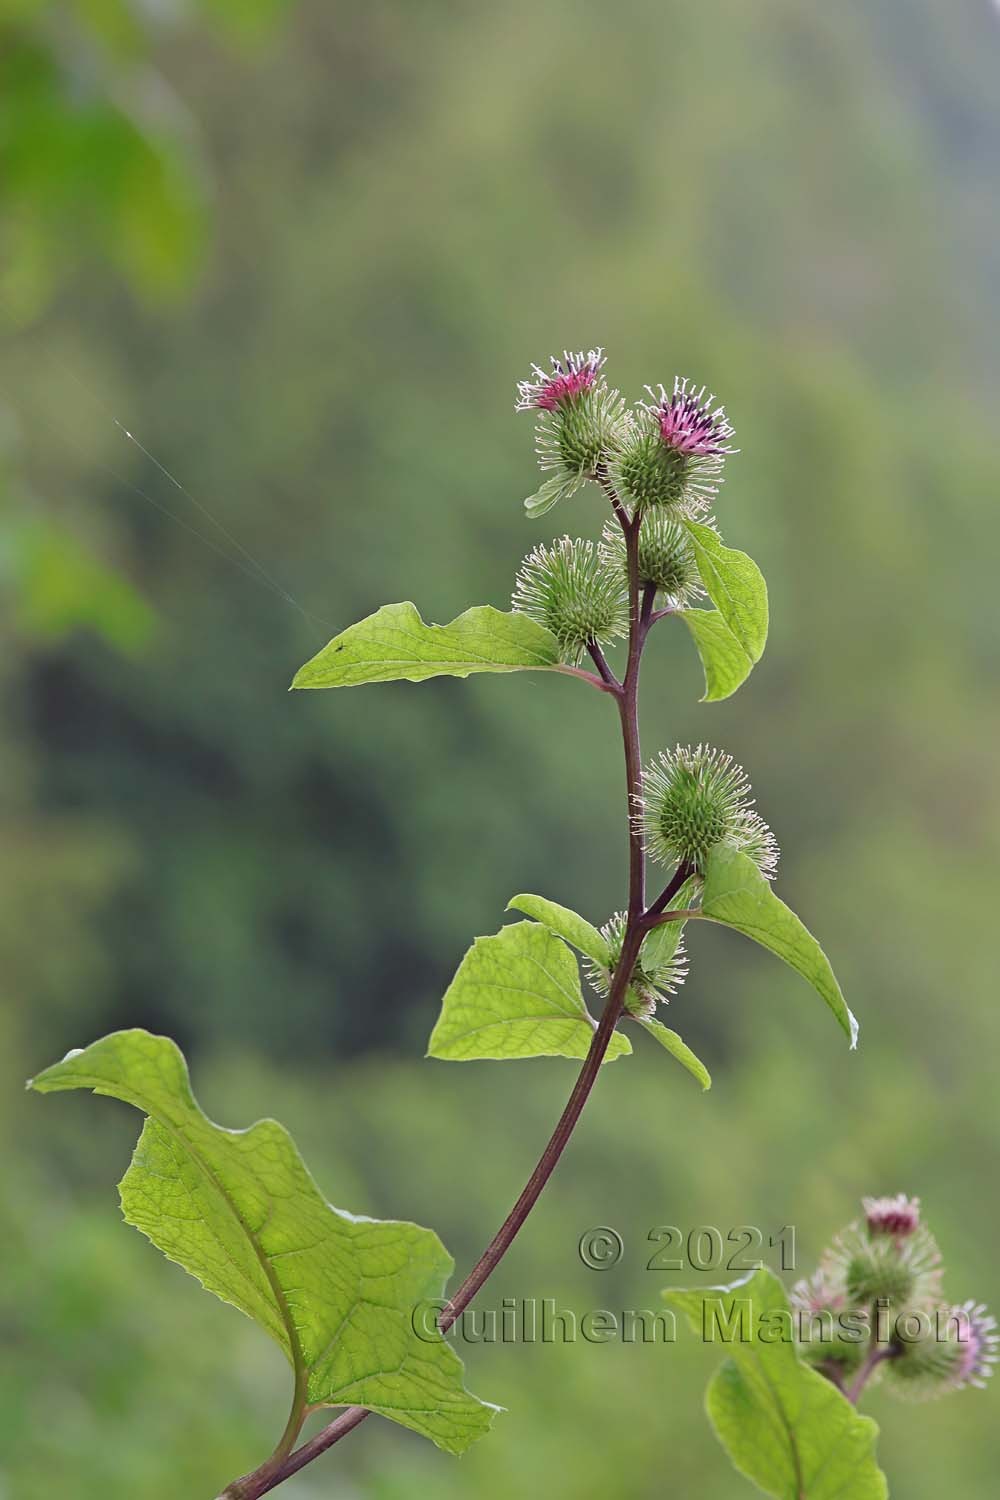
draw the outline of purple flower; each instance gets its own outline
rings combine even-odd
[[[899,1240],[913,1235],[920,1223],[920,1198],[908,1198],[901,1193],[893,1197],[864,1197],[863,1204],[869,1232],[872,1236],[887,1235]]]
[[[602,349],[598,348],[585,353],[572,353],[565,351],[561,360],[550,356],[551,370],[546,372],[536,365],[532,365],[533,379],[519,382],[516,410],[536,409],[551,412],[563,405],[575,401],[594,384],[605,359]]]
[[[997,1324],[984,1305],[969,1301],[959,1307],[953,1308],[950,1316],[958,1320],[958,1342],[961,1348],[961,1354],[953,1372],[950,1382],[955,1389],[970,1385],[984,1389],[986,1379],[992,1375],[997,1356],[998,1337],[996,1331]]]
[[[735,451],[727,442],[733,435],[733,429],[726,418],[724,407],[716,404],[714,396],[703,387],[696,391],[687,380],[676,376],[672,394],[661,385],[658,394],[647,386],[654,403],[649,409],[657,417],[662,443],[681,455],[693,458],[720,458]]]

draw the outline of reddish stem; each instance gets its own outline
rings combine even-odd
[[[612,692],[619,706],[626,768],[628,818],[629,894],[627,926],[606,1004],[578,1078],[557,1125],[519,1198],[467,1277],[440,1315],[439,1328],[445,1334],[476,1295],[508,1250],[544,1188],[569,1141],[593,1087],[624,1008],[625,994],[645,932],[645,866],[641,836],[636,816],[641,802],[641,758],[638,716],[639,670],[644,643],[652,622],[654,590],[640,594],[638,575],[638,517],[631,519],[606,476],[600,480],[624,532],[628,567],[630,619],[628,659],[624,681],[618,684],[595,642],[590,652],[600,673],[601,683],[584,671],[577,674]],[[319,1457],[371,1415],[365,1407],[348,1407],[318,1434],[293,1452],[277,1467],[272,1460],[253,1473],[231,1483],[220,1500],[257,1500]]]

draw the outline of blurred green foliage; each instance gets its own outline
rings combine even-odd
[[[606,1072],[570,1153],[487,1297],[546,1295],[576,1309],[656,1305],[661,1278],[643,1271],[653,1224],[796,1224],[805,1265],[865,1191],[920,1192],[940,1233],[955,1293],[1000,1302],[992,1251],[1000,1219],[987,1189],[1000,1137],[989,1063],[1000,1043],[993,982],[992,893],[1000,847],[996,696],[997,288],[1000,23],[985,1],[885,0],[822,8],[788,0],[483,6],[348,0],[336,7],[7,4],[0,13],[0,280],[7,333],[0,362],[2,620],[0,1125],[6,1152],[0,1493],[19,1499],[207,1495],[268,1450],[285,1418],[286,1370],[264,1340],[116,1222],[113,1190],[134,1138],[125,1110],[21,1095],[23,1077],[120,1023],[168,1031],[190,1051],[205,1107],[228,1126],[273,1113],[290,1127],[337,1206],[429,1223],[466,1267],[512,1202],[570,1087],[572,1063],[446,1065],[419,1060],[445,988],[473,934],[496,931],[512,892],[537,889],[600,922],[621,903],[624,869],[619,750],[609,705],[567,679],[498,678],[287,697],[291,673],[338,629],[387,600],[412,598],[428,620],[507,599],[520,554],[554,530],[525,523],[519,501],[535,486],[529,422],[512,414],[514,381],[551,349],[603,342],[628,393],[680,370],[725,398],[740,447],[718,507],[728,541],[757,557],[771,585],[772,638],[748,685],[726,703],[700,706],[701,671],[686,631],[664,631],[648,652],[645,750],[705,737],[743,761],[785,850],[778,890],[822,937],[863,1030],[851,1056],[798,979],[733,935],[693,933],[691,977],[668,1016],[713,1070],[703,1097],[652,1043]],[[471,1347],[469,1386],[511,1410],[460,1466],[375,1420],[288,1487],[288,1497],[680,1494],[727,1500],[737,1491],[699,1409],[714,1356],[682,1336],[675,1347]],[[991,1496],[1000,1447],[986,1396],[955,1397],[916,1415],[875,1396],[883,1467],[906,1500]],[[615,1273],[588,1272],[575,1258],[578,1235],[599,1222],[620,1228],[627,1255]],[[582,493],[552,526],[597,534],[599,498]],[[189,489],[185,496],[122,431],[125,427]]]

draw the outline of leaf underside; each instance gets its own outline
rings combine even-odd
[[[829,1007],[848,1037],[852,1048],[857,1046],[858,1023],[847,1005],[829,961],[817,941],[791,909],[774,894],[770,885],[747,855],[726,844],[719,844],[707,858],[701,913],[704,918],[739,931],[781,958],[809,982]]]
[[[711,1379],[706,1395],[706,1410],[722,1445],[739,1472],[776,1500],[887,1500],[888,1486],[874,1456],[878,1427],[870,1418],[860,1415],[835,1385],[800,1361],[791,1338],[792,1316],[781,1280],[764,1268],[734,1286],[665,1291],[665,1299],[685,1312],[696,1334],[723,1344],[730,1356]]]
[[[561,669],[558,644],[552,634],[525,615],[515,612],[504,613],[490,606],[472,607],[445,626],[425,624],[412,602],[389,604],[340,633],[298,671],[291,685],[298,690],[343,687],[395,680],[422,681],[439,675],[466,677],[474,673],[498,673],[532,669]]]
[[[430,1039],[427,1055],[445,1060],[508,1059],[543,1056],[586,1057],[596,1025],[583,1000],[577,960],[565,943],[544,925],[527,920],[507,926],[494,936],[477,938],[464,957],[444,997],[441,1012]],[[627,1037],[615,1032],[604,1061],[632,1052]]]
[[[414,1224],[357,1217],[331,1207],[321,1195],[286,1129],[273,1120],[262,1120],[243,1132],[223,1129],[205,1117],[192,1095],[185,1060],[174,1042],[138,1029],[112,1034],[39,1074],[30,1085],[41,1092],[85,1088],[126,1101],[149,1116],[119,1191],[124,1218],[222,1300],[240,1309],[273,1337],[305,1383],[306,1399],[311,1406],[359,1405],[397,1421],[451,1452],[461,1452],[490,1428],[496,1410],[465,1390],[461,1361],[441,1336],[412,1328],[415,1305],[441,1296],[454,1264],[435,1233]]]

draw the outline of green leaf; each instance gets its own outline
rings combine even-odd
[[[413,1330],[415,1306],[441,1296],[454,1264],[435,1233],[410,1223],[357,1218],[326,1204],[285,1128],[266,1119],[241,1132],[225,1130],[205,1117],[192,1095],[184,1057],[171,1040],[134,1029],[110,1035],[39,1074],[29,1085],[42,1092],[85,1088],[126,1101],[149,1116],[119,1191],[124,1217],[208,1289],[252,1318],[281,1346],[294,1369],[303,1398],[311,1405],[361,1405],[430,1438],[446,1451],[461,1452],[490,1427],[496,1410],[469,1394],[463,1383],[461,1362],[452,1347],[434,1332]]]
[[[857,1046],[858,1024],[847,1004],[825,953],[797,916],[773,892],[770,885],[747,855],[726,844],[720,844],[709,853],[706,865],[701,915],[709,920],[731,927],[749,937],[785,961],[811,984],[828,1005],[847,1035],[852,1048]]]
[[[297,672],[291,687],[309,689],[341,687],[401,679],[415,682],[442,675],[465,677],[476,672],[500,672],[546,668],[561,670],[557,641],[549,632],[522,613],[504,613],[489,606],[472,607],[445,626],[426,625],[411,602],[387,605],[339,634]]]
[[[711,1077],[706,1067],[676,1032],[672,1031],[657,1020],[634,1017],[643,1028],[653,1037],[693,1075],[701,1085],[703,1090],[708,1090],[711,1086]],[[668,925],[680,926],[680,923]]]
[[[575,473],[556,472],[544,481],[537,492],[524,501],[524,508],[528,519],[535,520],[543,516],[562,500],[570,498],[586,481],[583,475]]]
[[[463,960],[443,999],[441,1014],[429,1041],[428,1056],[449,1060],[504,1059],[540,1056],[586,1057],[596,1025],[585,1005],[581,991],[577,961],[565,943],[544,925],[528,921],[507,926],[494,936],[477,938]],[[632,1052],[627,1037],[615,1032],[604,1061]]]
[[[688,627],[699,653],[704,671],[706,691],[701,701],[706,702],[720,701],[730,696],[746,679],[754,664],[739,641],[726,624],[719,610],[677,610],[677,615]]]
[[[710,1381],[705,1404],[714,1429],[735,1467],[769,1496],[789,1500],[886,1500],[889,1486],[874,1457],[878,1427],[870,1418],[860,1415],[836,1386],[800,1361],[791,1335],[792,1315],[782,1284],[769,1270],[760,1269],[735,1286],[664,1292],[665,1299],[686,1313],[695,1332],[708,1342],[723,1341],[731,1356]]]
[[[537,895],[519,894],[509,900],[507,910],[518,910],[543,925],[583,954],[606,969],[610,966],[611,958],[607,942],[597,928],[570,909]]]
[[[711,527],[685,519],[684,523],[692,540],[701,579],[711,600],[752,664],[759,661],[765,647],[768,629],[768,600],[766,583],[757,565],[743,552],[726,547]]]

